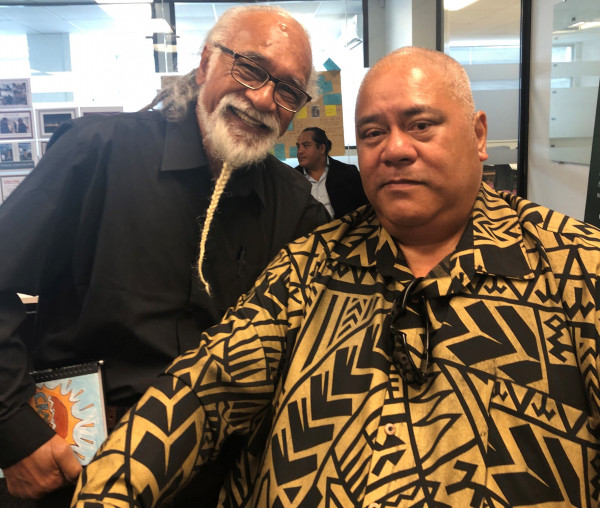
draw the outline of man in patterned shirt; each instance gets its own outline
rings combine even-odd
[[[227,435],[248,434],[249,442],[221,491],[220,506],[282,507],[493,506],[597,506],[600,488],[598,343],[598,266],[600,262],[600,230],[507,193],[496,192],[482,183],[482,163],[486,158],[486,114],[476,111],[463,67],[447,56],[430,50],[406,48],[386,56],[369,71],[359,91],[356,109],[357,148],[364,188],[371,204],[287,246],[222,322],[203,336],[201,347],[177,359],[127,416],[81,477],[74,506],[152,506],[185,483],[199,465],[214,459]]]

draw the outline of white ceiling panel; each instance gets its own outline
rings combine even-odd
[[[0,34],[55,33],[77,33],[83,31],[113,30],[117,19],[122,26],[123,20],[134,25],[140,16],[147,18],[150,4],[105,5],[66,5],[70,0],[0,0]],[[520,0],[480,0],[474,4],[462,10],[445,13],[445,32],[453,38],[465,40],[508,38],[519,39],[520,27],[519,17],[515,17],[515,12],[520,12]],[[176,3],[176,15],[179,31],[204,31],[212,26],[216,18],[220,17],[223,12],[235,4],[230,2],[203,2],[189,3]],[[315,15],[320,18],[332,15],[339,17],[342,11],[349,17],[360,13],[362,9],[362,0],[307,1],[273,2],[273,5],[280,5],[306,23],[306,18]],[[131,15],[127,12],[137,8],[147,9],[141,14]]]

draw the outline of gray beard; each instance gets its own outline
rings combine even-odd
[[[204,126],[204,145],[211,156],[220,160],[234,169],[262,161],[273,148],[279,136],[280,128],[280,123],[275,115],[255,110],[248,101],[239,97],[234,93],[227,94],[220,101],[213,113],[208,113],[204,105],[204,86],[199,89],[196,111],[200,125]],[[229,106],[233,106],[256,120],[261,122],[269,128],[269,132],[263,136],[257,136],[229,123],[226,116],[226,111]]]

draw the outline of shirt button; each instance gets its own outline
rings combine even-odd
[[[395,435],[396,430],[394,425],[395,424],[390,423],[386,424],[384,429],[386,434],[392,436],[390,435]]]

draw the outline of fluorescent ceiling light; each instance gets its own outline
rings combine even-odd
[[[469,6],[469,5],[473,4],[479,0],[444,0],[444,10],[451,11],[457,11]]]
[[[576,28],[580,30],[584,30],[592,28],[600,27],[600,21],[594,21],[592,22],[582,22],[576,23],[570,26],[569,28]]]
[[[356,47],[362,43],[363,43],[363,40],[361,38],[355,37],[351,39],[351,40],[344,44],[345,47],[350,50],[354,49]]]
[[[573,29],[556,30],[551,33],[555,34],[571,34],[575,33],[579,31],[577,28],[571,28]]]

